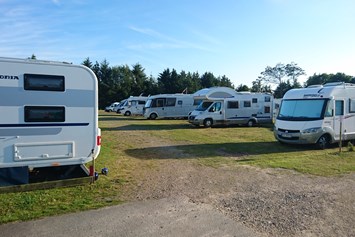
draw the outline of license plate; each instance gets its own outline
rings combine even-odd
[[[287,133],[281,133],[280,136],[287,138],[291,138],[292,137],[291,134]]]

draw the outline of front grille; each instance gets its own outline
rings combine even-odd
[[[288,133],[300,133],[300,130],[293,130],[283,129],[279,128],[278,130],[279,132]]]

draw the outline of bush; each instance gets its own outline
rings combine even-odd
[[[346,147],[348,147],[348,151],[349,151],[353,152],[354,150],[354,145],[350,142],[348,142],[348,146]]]

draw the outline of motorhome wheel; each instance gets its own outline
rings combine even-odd
[[[330,140],[328,135],[323,135],[318,139],[317,144],[318,148],[322,149],[322,150],[328,147],[330,143]]]
[[[157,114],[153,113],[149,116],[150,119],[155,120],[157,118]]]
[[[131,114],[131,112],[129,111],[127,111],[123,114],[126,116],[130,116]]]
[[[211,127],[213,123],[212,119],[205,119],[204,121],[204,125],[207,129],[207,127]]]

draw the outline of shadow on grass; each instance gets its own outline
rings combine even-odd
[[[185,129],[191,129],[192,127],[188,124],[131,124],[133,125],[128,125],[116,127],[102,128],[100,129],[103,131],[139,131],[158,130],[166,130]]]
[[[125,151],[125,153],[136,158],[143,159],[190,159],[199,158],[222,157],[231,157],[237,159],[239,158],[244,161],[248,160],[250,155],[271,154],[305,151],[314,149],[314,146],[298,146],[284,145],[277,142],[248,142],[244,143],[230,143],[208,144],[181,145],[173,146],[164,146],[143,148],[129,149]]]
[[[139,116],[132,116],[114,115],[99,115],[99,121],[137,121],[141,120],[142,121],[146,121],[147,119],[143,117]]]

